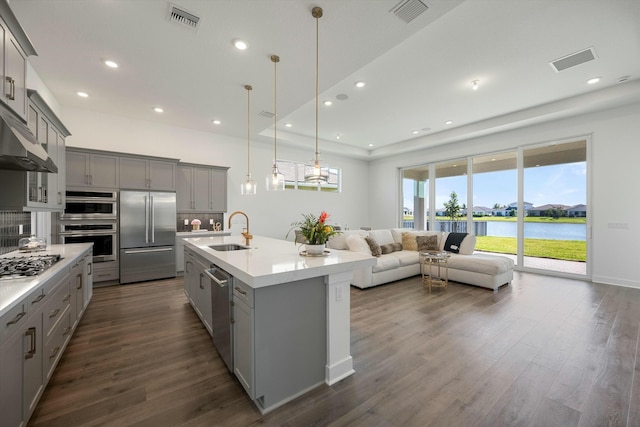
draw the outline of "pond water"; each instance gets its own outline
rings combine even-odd
[[[564,223],[530,223],[524,222],[524,238],[530,238],[560,240],[586,240],[586,224]],[[487,221],[487,235],[491,236],[508,237],[517,237],[517,222],[509,222]]]

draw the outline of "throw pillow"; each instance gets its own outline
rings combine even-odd
[[[419,250],[418,249],[417,244],[416,237],[413,233],[405,232],[403,233],[402,234],[402,246],[404,250],[415,251]]]
[[[383,244],[385,245],[380,245],[380,249],[382,254],[386,254],[394,252],[394,244]]]
[[[364,238],[356,234],[347,236],[346,241],[347,248],[351,251],[358,252],[363,252],[371,255],[371,251],[367,243]]]
[[[434,252],[439,250],[438,244],[437,235],[428,235],[424,236],[417,236],[416,239],[417,243],[418,251],[423,252]]]
[[[369,246],[372,255],[376,257],[377,257],[381,256],[382,252],[380,247],[374,238],[370,236],[366,236],[368,237],[365,237],[365,240]]]
[[[462,242],[467,235],[467,233],[459,233],[451,232],[447,237],[444,247],[444,250],[450,252],[455,253],[459,253]]]
[[[403,249],[402,243],[396,242],[398,243],[392,243],[393,252],[400,251],[404,250]]]

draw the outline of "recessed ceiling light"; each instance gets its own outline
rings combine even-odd
[[[631,76],[627,75],[625,76],[623,76],[618,79],[619,84],[620,83],[625,82],[629,80]]]
[[[347,100],[349,98],[348,95],[344,94],[338,94],[337,96],[336,94],[336,99],[342,101]]]
[[[338,133],[336,136],[336,140],[339,140],[340,139],[340,135]]]
[[[220,125],[221,123],[221,121],[219,120],[212,120],[212,123],[215,125]]]
[[[601,79],[601,77],[594,77],[588,80],[587,79],[587,84],[594,84],[598,83]]]
[[[362,81],[357,81],[359,82],[355,82],[355,86],[358,88],[363,88],[366,84],[366,83]]]
[[[239,50],[245,50],[248,48],[248,44],[244,41],[239,39],[234,39],[233,41],[233,45]]]
[[[291,123],[285,123],[284,126],[289,128],[293,126],[292,125]]]
[[[86,92],[79,91],[78,93],[77,91],[77,95],[81,97],[86,98],[89,96]]]
[[[446,125],[450,125],[454,122],[450,120],[449,120],[445,122]]]
[[[327,100],[322,103],[326,106],[330,106],[332,105],[332,101],[328,100]]]
[[[371,147],[375,146],[371,143],[367,145],[370,147]]]
[[[158,113],[162,113],[164,111],[163,108],[159,107],[156,107],[155,106],[154,111]]]
[[[479,80],[474,80],[470,83],[472,83],[472,88],[474,91],[478,90]]]
[[[420,132],[418,130],[414,130],[413,129],[412,134],[417,134]]]
[[[114,69],[119,67],[119,64],[111,60],[105,60],[104,63],[107,66]]]

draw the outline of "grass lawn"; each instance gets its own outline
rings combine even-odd
[[[571,261],[586,261],[586,242],[573,240],[558,240],[536,239],[524,238],[524,255],[533,257],[557,259]],[[517,244],[517,239],[509,237],[483,236],[478,236],[475,249],[481,251],[509,254],[516,254]]]

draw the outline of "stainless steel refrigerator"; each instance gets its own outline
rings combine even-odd
[[[175,252],[176,226],[176,193],[139,191],[121,191],[119,201],[120,265],[120,284],[172,277],[176,277]]]

